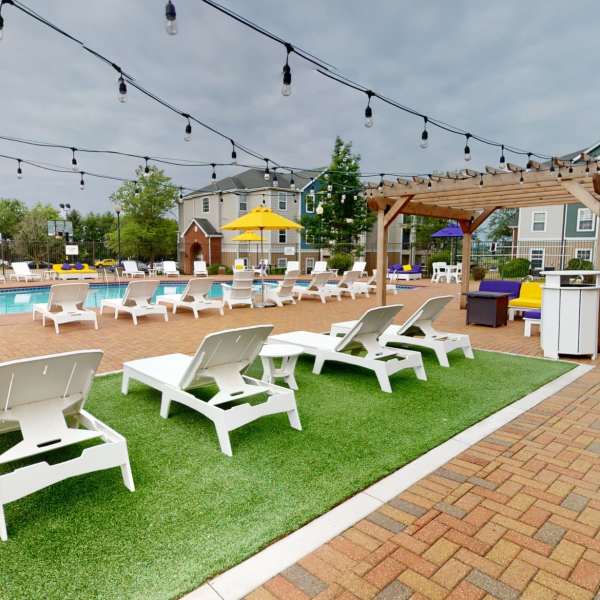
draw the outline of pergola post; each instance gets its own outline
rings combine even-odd
[[[376,295],[378,304],[382,306],[386,304],[386,300],[387,250],[387,229],[385,226],[385,213],[384,204],[379,204],[377,211],[377,256],[376,266],[377,270],[376,287]]]
[[[469,291],[470,278],[471,262],[472,236],[471,223],[467,221],[459,221],[463,233],[462,250],[462,271],[461,286],[459,304],[461,309],[465,309],[467,298],[465,294]]]

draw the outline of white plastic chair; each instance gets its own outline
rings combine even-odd
[[[180,274],[179,270],[177,269],[177,265],[175,261],[165,260],[162,264],[162,271],[164,275],[168,277],[172,275],[175,276],[179,276]]]
[[[157,304],[171,305],[173,314],[176,314],[178,308],[184,308],[192,310],[195,318],[197,319],[200,311],[211,309],[217,309],[223,317],[223,300],[212,300],[207,297],[209,293],[212,285],[212,281],[208,279],[190,279],[187,284],[183,292],[179,294],[166,294],[158,296],[156,300]]]
[[[207,266],[205,261],[194,261],[193,275],[196,276],[203,276],[208,277],[208,275]]]
[[[449,295],[430,298],[401,325],[391,325],[384,330],[379,339],[383,345],[393,343],[432,349],[435,353],[439,363],[443,367],[449,367],[448,353],[457,349],[461,349],[465,357],[470,359],[474,358],[469,335],[440,332],[432,325],[445,307],[454,297]],[[348,321],[339,323],[335,323],[331,326],[330,335],[345,334],[356,325],[357,321]]]
[[[357,286],[356,284],[362,273],[358,271],[346,271],[339,282],[335,283],[327,283],[326,286],[328,291],[333,295],[338,296],[338,299],[345,294],[349,294],[354,301],[357,294],[365,294],[368,298],[368,290],[363,287]]]
[[[28,281],[41,280],[42,276],[39,274],[31,272],[31,271],[27,262],[13,262],[11,265],[13,272],[9,277],[9,279],[14,279],[18,281],[22,280],[28,282]]]
[[[297,279],[300,275],[300,273],[297,269],[296,271],[289,271],[285,274],[284,279],[275,286],[269,286],[265,287],[265,302],[274,304],[281,308],[286,303],[296,304],[294,297],[294,288]]]
[[[44,453],[94,439],[101,443],[83,449],[79,456],[50,464],[46,458],[0,475],[0,539],[6,541],[8,536],[4,512],[4,505],[71,477],[115,467],[120,467],[125,486],[131,491],[135,490],[125,439],[83,408],[103,353],[99,350],[86,350],[0,363],[0,433],[20,431],[23,439],[0,455],[0,465],[34,457]],[[75,422],[73,427],[67,424],[66,417]],[[114,491],[108,488],[105,493],[112,496]]]
[[[126,277],[132,277],[130,278],[140,277],[145,278],[145,273],[139,270],[136,261],[130,260],[122,260],[123,270],[122,274]]]
[[[286,268],[286,274],[289,272],[298,272],[298,274],[300,270],[299,261],[287,261]]]
[[[452,280],[458,284],[462,282],[462,264],[460,263],[458,264],[449,266],[448,278],[448,282],[452,284]]]
[[[433,275],[432,273],[431,282],[434,283],[440,283],[443,278],[448,282],[448,266],[446,262],[433,262],[432,265]]]
[[[261,276],[267,273],[268,267],[269,267],[269,263],[267,259],[261,259],[258,264],[253,270],[255,274]]]
[[[312,276],[311,280],[307,286],[295,285],[293,289],[294,293],[300,302],[305,297],[316,297],[320,299],[322,303],[326,303],[327,297],[336,296],[338,301],[342,299],[339,294],[333,292],[327,288],[327,283],[331,278],[335,276],[334,273],[328,272],[323,272]]]
[[[311,275],[316,275],[322,273],[329,273],[329,271],[327,265],[327,261],[317,261],[314,266],[314,267],[311,272]]]
[[[49,298],[47,303],[37,303],[33,305],[32,315],[34,320],[38,314],[42,316],[42,323],[44,327],[48,318],[54,322],[55,330],[56,334],[60,334],[59,325],[63,323],[79,321],[93,321],[95,329],[98,329],[97,315],[95,310],[84,309],[83,305],[87,297],[89,289],[89,283],[74,283],[72,284],[55,284],[51,286]]]
[[[246,269],[246,263],[244,259],[238,258],[234,260],[234,265],[233,270],[234,272],[247,270]]]
[[[320,374],[325,361],[339,362],[365,368],[374,371],[382,391],[388,393],[393,391],[388,377],[406,368],[413,369],[418,379],[423,380],[427,379],[420,352],[395,348],[387,348],[380,343],[379,338],[401,309],[403,305],[390,305],[369,309],[343,337],[304,331],[298,331],[270,336],[269,342],[290,344],[300,346],[304,353],[315,356],[313,374]],[[358,355],[359,350],[366,350],[366,356]]]
[[[253,290],[253,283],[254,275],[252,271],[235,271],[234,274],[232,284],[221,283],[223,294],[223,302],[231,309],[237,305],[247,305],[254,309]]]
[[[359,272],[359,277],[363,276],[363,275],[367,276],[369,274],[365,271],[366,267],[366,261],[355,261],[350,271],[355,272]]]
[[[357,293],[364,293],[367,297],[371,291],[374,292],[376,291],[377,283],[377,270],[373,269],[371,277],[365,282],[361,281],[357,281],[354,283],[354,287]],[[394,294],[398,294],[398,289],[395,284],[389,283],[391,284],[386,283],[386,292],[390,292]]]
[[[133,281],[129,282],[123,298],[103,299],[101,303],[101,315],[105,307],[114,309],[114,318],[117,319],[120,311],[130,314],[136,326],[138,317],[157,314],[164,316],[164,320],[168,322],[167,306],[151,303],[151,299],[159,285],[159,280],[146,280],[144,281]]]
[[[225,455],[232,456],[229,432],[267,415],[282,413],[287,413],[291,427],[301,431],[301,426],[293,390],[257,380],[243,374],[245,369],[252,364],[273,329],[272,325],[255,326],[218,332],[206,336],[193,357],[182,354],[173,354],[126,362],[123,366],[122,394],[127,394],[130,379],[134,379],[162,392],[160,416],[167,419],[171,402],[178,402],[202,414],[214,422],[221,450]],[[191,390],[210,384],[216,385],[219,391],[207,401],[192,394]],[[259,395],[267,393],[268,399],[262,403],[252,405],[248,403],[236,404],[229,408],[223,408],[219,405],[228,404]]]

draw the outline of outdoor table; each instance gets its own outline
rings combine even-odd
[[[298,389],[294,374],[298,356],[303,352],[301,347],[289,344],[265,344],[259,354],[262,363],[263,369],[262,381],[266,383],[275,383],[275,379],[282,378],[293,391]],[[279,368],[274,364],[277,358],[281,358],[281,365]]]
[[[156,278],[158,275],[158,269],[156,268],[148,268],[148,277],[151,278]]]
[[[508,302],[510,297],[510,293],[488,292],[484,292],[475,291],[466,293],[467,299],[467,306],[466,323],[492,326],[497,327],[501,325],[507,325],[507,318]]]

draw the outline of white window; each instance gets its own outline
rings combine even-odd
[[[594,220],[592,211],[588,208],[579,208],[577,212],[577,231],[582,232],[593,231],[594,227]]]
[[[305,209],[306,213],[314,213],[315,211],[315,197],[310,194],[305,197]]]
[[[278,239],[279,243],[283,244],[287,243],[287,231],[285,230],[279,230],[278,235]]]
[[[277,261],[277,267],[280,268],[286,268],[287,266],[287,259],[285,258],[278,258]]]
[[[546,228],[546,212],[542,211],[538,212],[537,211],[532,213],[532,231],[537,232],[545,232]]]
[[[244,212],[248,210],[247,199],[246,195],[241,195],[239,198],[239,212]]]
[[[279,192],[278,195],[278,209],[281,211],[287,211],[288,202],[287,198],[287,194],[284,192]]]
[[[312,270],[314,267],[315,261],[316,260],[312,257],[305,259],[305,270],[307,273],[310,268]]]
[[[579,259],[587,261],[591,261],[592,256],[592,252],[591,249],[576,249],[575,256],[578,260]]]
[[[206,197],[202,199],[202,212],[207,213],[210,211],[210,202],[208,197]]]
[[[544,258],[545,250],[542,248],[532,248],[529,252],[529,258],[531,265],[531,270],[544,269]]]

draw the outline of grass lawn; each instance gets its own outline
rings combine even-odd
[[[329,363],[321,376],[311,376],[312,360],[299,361],[297,401],[304,431],[291,430],[285,415],[270,416],[232,433],[233,459],[220,453],[212,423],[185,407],[173,403],[169,420],[159,418],[159,393],[134,382],[127,398],[119,394],[120,375],[97,379],[86,408],[127,437],[137,492],[131,493],[123,486],[119,469],[87,475],[57,484],[5,507],[10,541],[0,544],[0,598],[88,599],[173,599],[201,584],[204,580],[230,567],[474,423],[573,368],[570,364],[478,351],[474,361],[465,360],[460,353],[452,353],[450,369],[441,369],[427,351],[424,356],[429,382],[418,382],[411,371],[404,371],[392,377],[393,395],[380,392],[374,375]],[[18,437],[11,434],[0,439],[0,452],[11,446]],[[62,452],[61,457],[78,454],[77,448]]]

